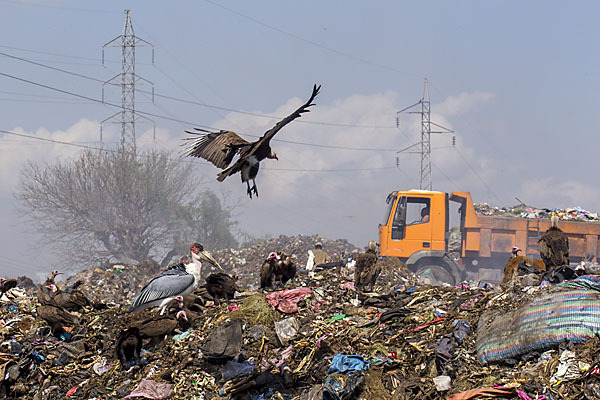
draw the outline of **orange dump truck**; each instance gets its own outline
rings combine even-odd
[[[512,247],[517,245],[523,252],[519,254],[540,259],[537,241],[550,226],[550,220],[478,215],[475,211],[470,192],[445,192],[411,190],[391,192],[387,198],[387,211],[383,223],[379,225],[380,255],[391,257],[397,257],[404,261],[409,269],[434,283],[446,282],[454,284],[466,279],[482,280],[494,283],[502,280],[504,267],[510,256]],[[571,264],[585,259],[594,260],[599,253],[600,222],[586,221],[560,221],[559,226],[569,238]]]

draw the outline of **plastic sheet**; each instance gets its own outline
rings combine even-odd
[[[363,357],[359,355],[352,355],[336,354],[333,358],[330,365],[329,369],[327,370],[327,374],[344,374],[352,372],[368,370],[369,364],[365,361]]]

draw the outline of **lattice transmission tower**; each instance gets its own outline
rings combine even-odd
[[[110,79],[103,83],[102,96],[104,102],[104,88],[106,85],[121,86],[121,110],[107,118],[101,122],[101,142],[102,140],[102,126],[107,122],[121,124],[121,134],[120,149],[136,154],[136,135],[135,130],[136,122],[141,119],[148,121],[155,125],[153,121],[139,114],[135,110],[135,89],[136,85],[147,84],[152,86],[152,94],[154,94],[153,82],[141,77],[135,73],[135,47],[148,46],[152,47],[152,63],[154,63],[154,48],[152,44],[136,36],[134,32],[129,9],[124,12],[126,16],[122,34],[105,44],[102,49],[102,62],[104,65],[104,49],[107,47],[121,47],[121,72]]]
[[[419,189],[424,190],[432,190],[431,155],[431,133],[453,133],[455,132],[431,121],[431,110],[428,83],[426,78],[424,82],[424,87],[421,99],[416,103],[397,112],[396,123],[399,128],[399,117],[401,113],[417,114],[421,114],[421,141],[397,152],[401,153],[414,147],[420,145],[420,151],[418,152],[421,156],[420,171]],[[421,111],[407,111],[418,105],[420,105]],[[432,131],[432,125],[443,130],[438,131]],[[397,157],[397,165],[400,163]],[[455,143],[455,137],[452,142]]]

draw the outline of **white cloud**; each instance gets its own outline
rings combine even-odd
[[[29,132],[19,127],[14,128],[10,132],[51,140],[56,142],[45,141],[5,134],[0,139],[0,185],[5,194],[13,188],[18,181],[20,169],[27,160],[41,164],[54,161],[58,159],[65,160],[79,153],[83,148],[63,144],[57,142],[77,143],[82,145],[93,146],[99,146],[100,131],[99,122],[82,119],[65,130],[59,130],[51,132],[44,128],[40,128],[33,132]],[[110,141],[115,140],[113,133],[105,132],[105,140]]]
[[[547,178],[525,180],[520,186],[520,190],[518,194],[519,199],[528,204],[539,207],[554,208],[561,208],[577,206],[581,206],[592,211],[598,211],[597,207],[600,203],[600,190],[596,187],[590,185],[576,180],[570,180],[562,181],[556,178],[546,177]]]
[[[257,233],[317,233],[348,238],[360,247],[371,239],[376,239],[378,223],[385,205],[385,197],[390,190],[418,188],[419,155],[402,154],[399,162],[410,178],[406,178],[396,167],[396,151],[416,142],[420,139],[420,119],[413,115],[402,128],[409,137],[394,127],[396,111],[400,108],[394,91],[367,95],[355,95],[326,104],[320,103],[318,97],[310,113],[284,127],[275,137],[271,144],[280,161],[264,160],[257,181],[260,198],[244,201],[244,210],[241,214],[242,228]],[[434,135],[432,139],[433,157],[435,165],[432,172],[436,182],[447,182],[434,187],[442,190],[465,190],[482,184],[453,149],[443,148],[451,145],[451,135]],[[271,120],[247,115],[232,114],[213,125],[233,130],[250,141],[257,139],[246,135],[260,136],[282,117],[288,114],[306,101],[300,98],[294,98],[269,114],[279,116]],[[497,161],[480,157],[473,149],[463,146],[462,151],[481,177],[491,180],[495,175]],[[491,100],[494,95],[481,93],[464,93],[447,102],[466,110],[477,103]],[[244,196],[245,188],[236,176],[226,181],[231,192]],[[436,107],[436,122],[452,127],[442,107]],[[323,121],[360,127],[345,127],[306,123]],[[391,151],[358,151],[331,147],[382,149]],[[279,140],[317,144],[313,146],[286,143]],[[453,179],[448,181],[443,175]]]
[[[487,92],[478,92],[463,92],[456,96],[449,96],[441,103],[435,105],[435,112],[447,116],[461,115],[471,110],[484,103],[487,103],[491,101],[495,98],[495,94]]]
[[[257,181],[260,197],[251,200],[246,197],[246,188],[236,175],[219,184],[215,179],[219,169],[198,159],[198,168],[209,177],[209,187],[214,190],[229,192],[234,198],[243,198],[239,216],[241,229],[254,234],[321,234],[331,237],[345,237],[361,247],[370,239],[377,239],[377,227],[385,206],[385,197],[391,190],[418,188],[419,155],[401,155],[400,165],[409,178],[396,168],[396,151],[418,141],[420,136],[420,119],[416,115],[403,126],[409,137],[395,127],[395,115],[399,108],[397,94],[393,92],[355,95],[326,104],[316,101],[310,112],[283,128],[274,138],[272,146],[280,161],[264,160]],[[467,190],[481,186],[480,179],[471,172],[454,149],[450,148],[451,136],[435,135],[432,139],[434,188],[440,190]],[[4,150],[7,146],[0,147],[6,157],[0,157],[1,179],[4,188],[15,184],[21,164],[27,159],[45,162],[71,157],[80,152],[79,148],[57,144],[36,143],[19,147],[19,153]],[[252,141],[269,129],[283,116],[287,115],[307,100],[296,96],[272,112],[257,110],[256,113],[274,115],[273,119],[231,112],[223,120],[210,124],[223,129],[230,129]],[[41,129],[31,134],[17,128],[15,131],[52,139],[73,142],[87,142],[95,140],[99,127],[97,122],[83,119],[68,129],[51,132]],[[146,128],[137,138],[138,150],[153,147],[173,150],[180,155],[183,135],[179,132],[171,134],[166,129]],[[501,161],[480,156],[478,152],[468,147],[460,147],[463,154],[486,181],[494,179]],[[478,102],[493,99],[493,94],[463,94],[443,102],[468,109]],[[435,121],[450,128],[451,122],[443,107],[436,107]],[[110,132],[105,132],[104,141],[117,142],[119,138],[118,126]],[[306,122],[313,121],[352,125],[348,127]],[[359,151],[346,148],[377,149],[381,151]],[[15,140],[4,135],[0,140]],[[314,145],[295,144],[287,142],[309,143]]]

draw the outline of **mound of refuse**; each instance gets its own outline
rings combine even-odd
[[[477,214],[484,215],[502,216],[524,218],[532,219],[545,218],[549,219],[553,214],[558,216],[562,220],[585,221],[596,221],[600,220],[598,213],[586,210],[578,206],[565,208],[564,209],[558,208],[549,209],[547,208],[540,208],[524,205],[520,205],[508,207],[495,207],[485,203],[473,204]]]
[[[235,299],[215,304],[198,290],[198,301],[188,306],[189,326],[180,326],[156,339],[142,338],[139,352],[123,364],[116,351],[122,348],[125,332],[135,332],[141,321],[175,318],[174,312],[160,317],[154,309],[128,313],[128,306],[144,285],[161,271],[159,266],[151,261],[135,265],[118,264],[82,271],[57,284],[65,292],[80,280],[78,288],[88,296],[92,304],[70,314],[74,322],[50,324],[41,318],[37,289],[16,287],[1,296],[0,323],[3,340],[0,346],[0,398],[36,399],[238,399],[242,400],[419,399],[545,399],[600,399],[600,321],[596,311],[600,305],[600,276],[585,274],[554,283],[537,276],[519,276],[504,285],[478,287],[465,284],[456,287],[424,285],[396,259],[381,259],[382,270],[371,293],[354,287],[351,262],[317,268],[311,276],[300,268],[292,281],[268,291],[257,290],[257,269],[271,251],[282,251],[293,255],[300,266],[318,238],[326,251],[348,258],[362,251],[342,240],[332,241],[318,237],[279,237],[236,251],[227,250],[213,254],[228,273],[242,275]]]

